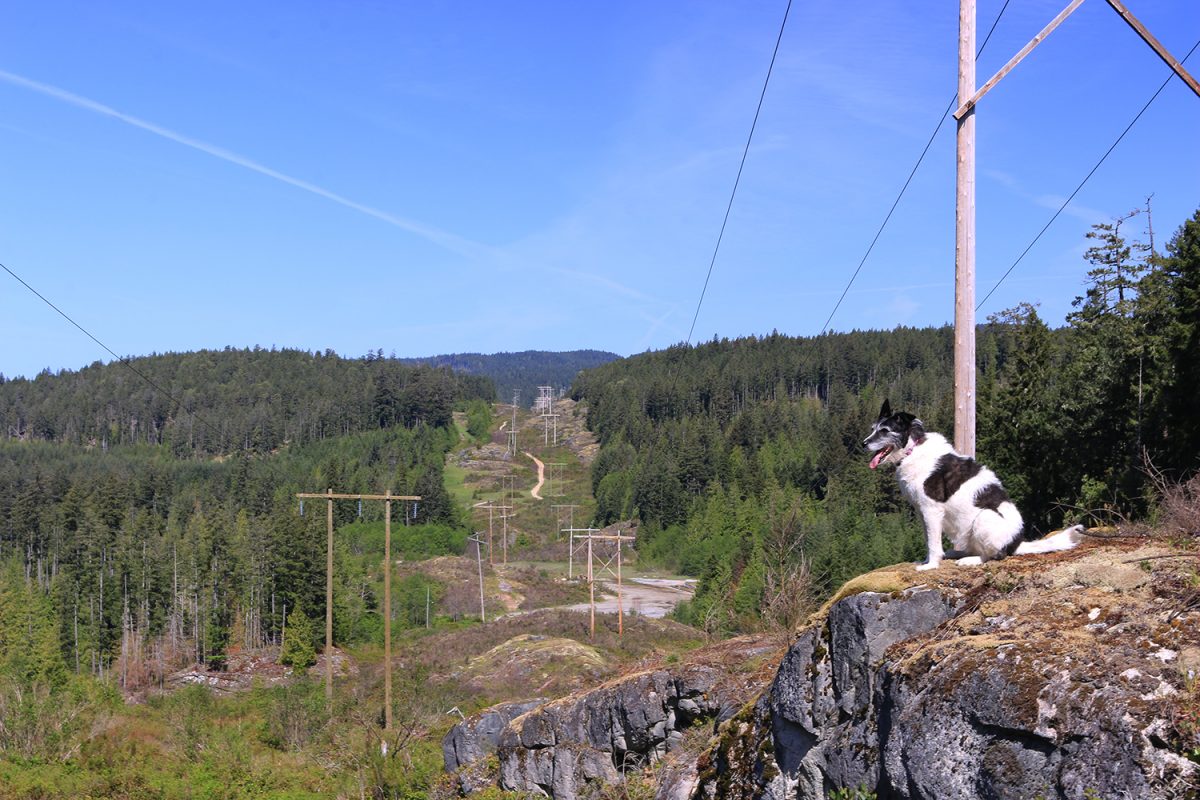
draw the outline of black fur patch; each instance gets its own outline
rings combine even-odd
[[[1016,550],[1024,540],[1024,535],[1019,534],[1006,545],[1001,551],[1002,555],[999,555],[998,558],[1002,558],[1013,555]]]
[[[985,509],[994,511],[998,511],[1000,505],[1010,500],[1008,495],[1001,485],[994,483],[984,487],[977,492],[974,499],[974,505],[981,509]]]
[[[938,502],[945,502],[958,491],[961,486],[980,472],[981,466],[971,458],[948,453],[939,459],[934,470],[923,484],[924,492],[932,499]]]

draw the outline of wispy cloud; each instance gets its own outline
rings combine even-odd
[[[661,317],[655,317],[645,312],[638,312],[638,316],[651,323],[633,352],[640,352],[644,350],[651,344],[657,331],[664,326],[667,321],[676,311],[676,306],[672,306]],[[674,326],[670,326],[670,330],[674,331],[674,335],[677,337],[676,341],[683,341],[685,337],[684,332]]]
[[[605,276],[587,272],[562,268],[549,268],[555,273],[585,281],[606,288],[614,293],[619,294],[638,300],[644,301],[651,300],[648,296],[637,290],[622,284]]]
[[[81,109],[114,119],[166,139],[326,199],[399,228],[461,255],[475,257],[487,255],[489,251],[486,247],[453,234],[366,205],[304,180],[283,173],[226,149],[201,141],[123,112],[88,98],[0,69],[0,80],[60,101]]]
[[[1063,204],[1066,198],[1060,195],[1050,194],[1037,195],[1026,190],[1020,181],[1010,174],[1002,171],[989,169],[981,172],[988,178],[1017,196],[1041,208],[1057,211]],[[1107,213],[1072,203],[1064,208],[1063,213],[1089,223],[1108,218]]]

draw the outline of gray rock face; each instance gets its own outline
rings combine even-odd
[[[605,685],[586,694],[546,704],[514,720],[501,732],[498,750],[500,761],[500,785],[502,789],[546,794],[561,800],[575,798],[587,782],[618,783],[624,770],[636,770],[663,757],[683,739],[682,731],[698,720],[719,719],[736,710],[722,687],[724,672],[710,666],[687,665],[673,671],[657,670],[634,675]]]
[[[452,772],[477,761],[496,751],[501,731],[513,719],[544,703],[544,697],[533,700],[500,704],[468,717],[451,729],[442,740],[443,759],[446,771]]]
[[[1171,653],[1154,640],[1164,635],[1148,626],[1089,624],[1098,614],[1031,609],[1028,617],[982,613],[961,599],[962,591],[920,587],[892,593],[862,592],[834,603],[825,619],[804,631],[787,653],[773,682],[753,705],[724,727],[716,748],[702,756],[694,798],[757,799],[825,798],[831,789],[865,786],[882,798],[995,798],[1176,797],[1196,773],[1195,766],[1167,746],[1169,716],[1161,700],[1177,692],[1178,671],[1166,665]]]

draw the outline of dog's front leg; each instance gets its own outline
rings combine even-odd
[[[921,510],[927,539],[927,562],[916,564],[916,570],[923,571],[938,568],[944,555],[942,535],[944,512],[940,507],[931,507]]]

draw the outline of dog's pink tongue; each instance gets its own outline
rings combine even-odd
[[[880,462],[885,456],[887,452],[886,450],[878,451],[872,459],[869,466],[873,470],[877,468]]]

